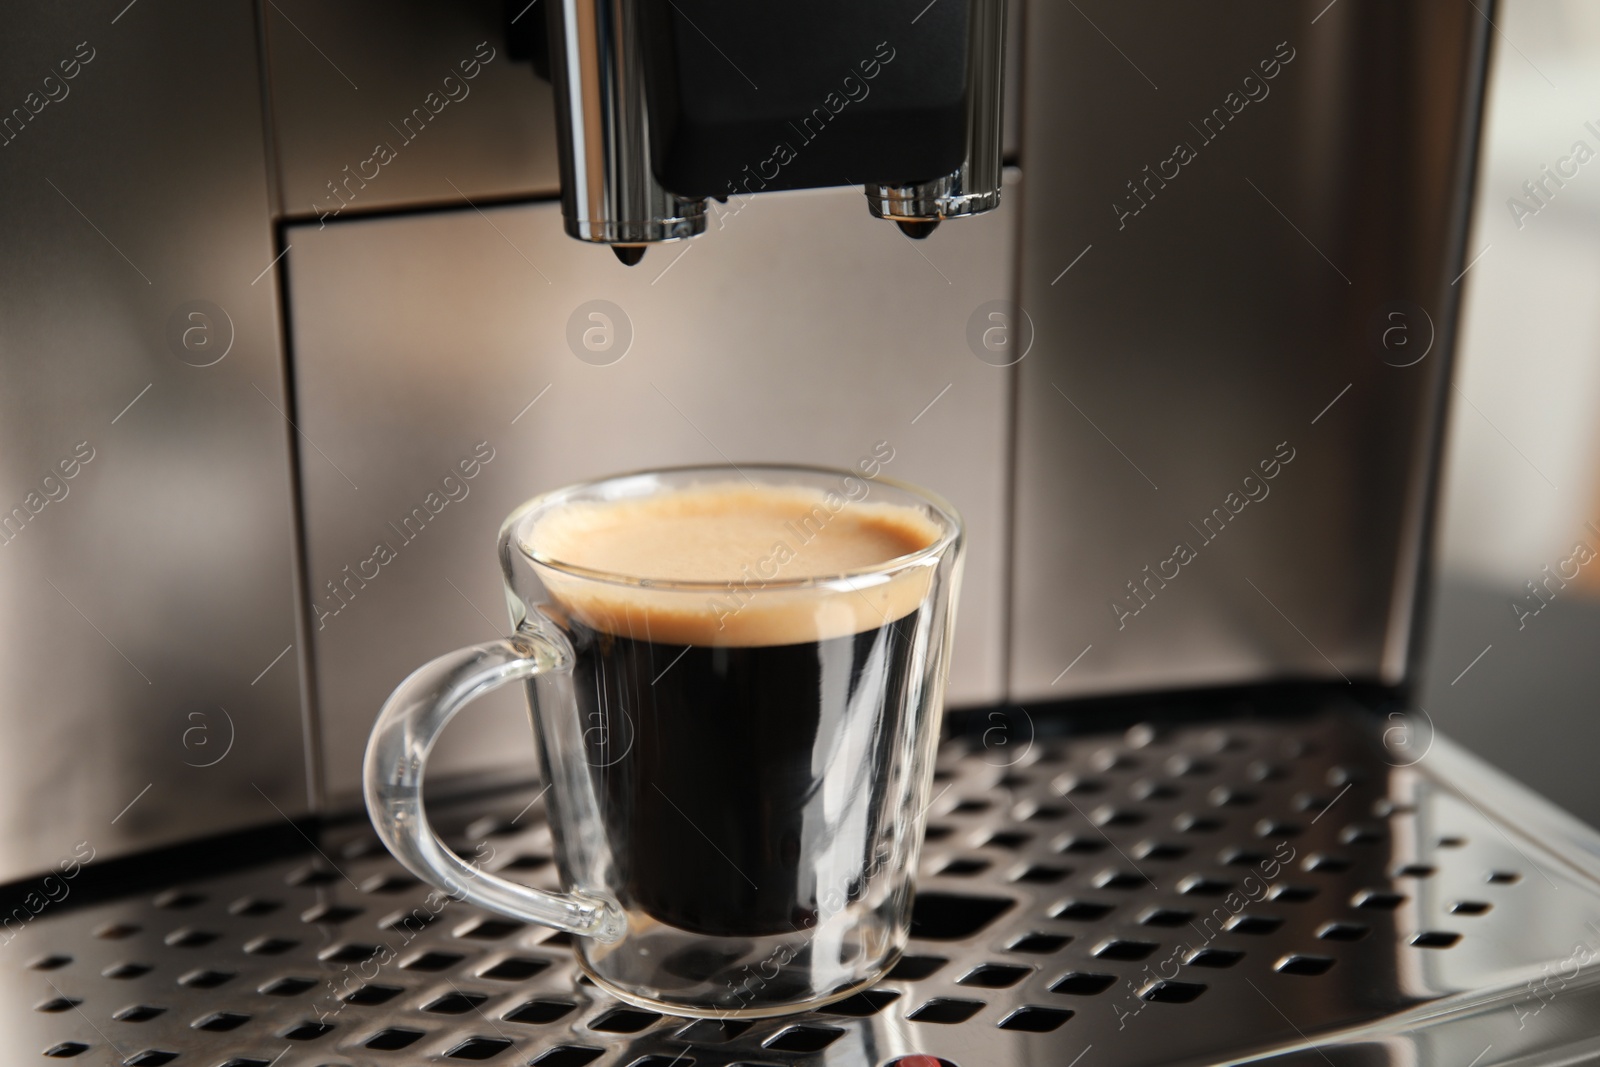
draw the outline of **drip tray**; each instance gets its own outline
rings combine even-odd
[[[1600,957],[1599,837],[1439,737],[1416,763],[1382,747],[1384,723],[1351,711],[1299,719],[1137,726],[1123,734],[994,746],[958,739],[942,749],[923,857],[912,943],[893,973],[876,988],[820,1012],[759,1022],[672,1019],[619,1004],[579,978],[566,937],[434,898],[387,855],[362,821],[331,828],[307,856],[51,916],[47,909],[4,946],[0,1039],[6,1062],[263,1067],[482,1063],[552,1067],[775,1067],[796,1064],[987,1067],[1014,1064],[1096,1067],[1273,1059],[1309,1064],[1478,1067],[1599,1057],[1600,986],[1591,963]],[[434,821],[457,851],[531,885],[554,887],[551,841],[535,791],[436,808]]]

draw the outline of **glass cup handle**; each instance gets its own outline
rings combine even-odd
[[[513,636],[457,650],[434,659],[408,676],[384,703],[364,757],[364,792],[370,818],[382,842],[407,869],[455,898],[524,921],[537,923],[611,943],[621,938],[626,922],[615,904],[576,893],[550,893],[526,887],[471,866],[445,847],[429,825],[421,794],[427,756],[442,731],[461,708],[480,695],[505,683],[572,669],[572,653],[563,641],[523,629]]]

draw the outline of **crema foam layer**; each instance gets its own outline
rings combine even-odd
[[[925,597],[931,576],[926,566],[891,574],[850,578],[849,588],[787,587],[789,581],[849,576],[924,549],[939,539],[940,526],[914,507],[847,499],[843,494],[798,487],[719,483],[691,487],[641,499],[566,504],[536,522],[525,541],[538,558],[636,581],[714,583],[720,587],[686,592],[581,578],[543,565],[538,572],[558,609],[592,629],[656,643],[722,646],[782,645],[846,636],[884,625],[913,612]]]

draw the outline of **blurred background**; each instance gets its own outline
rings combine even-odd
[[[1578,141],[1600,154],[1600,8],[1583,0],[1508,0],[1499,6],[1467,270],[1460,342],[1448,424],[1439,545],[1425,683],[1418,701],[1443,730],[1593,824],[1600,824],[1600,792],[1593,788],[1592,754],[1600,749],[1600,557],[1585,566],[1573,559],[1579,543],[1600,553],[1600,157],[1580,166]],[[1558,169],[1577,173],[1560,184],[1545,177]]]

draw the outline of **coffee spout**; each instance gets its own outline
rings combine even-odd
[[[938,227],[940,220],[936,219],[899,219],[895,221],[905,235],[914,240],[923,240],[928,236]]]

